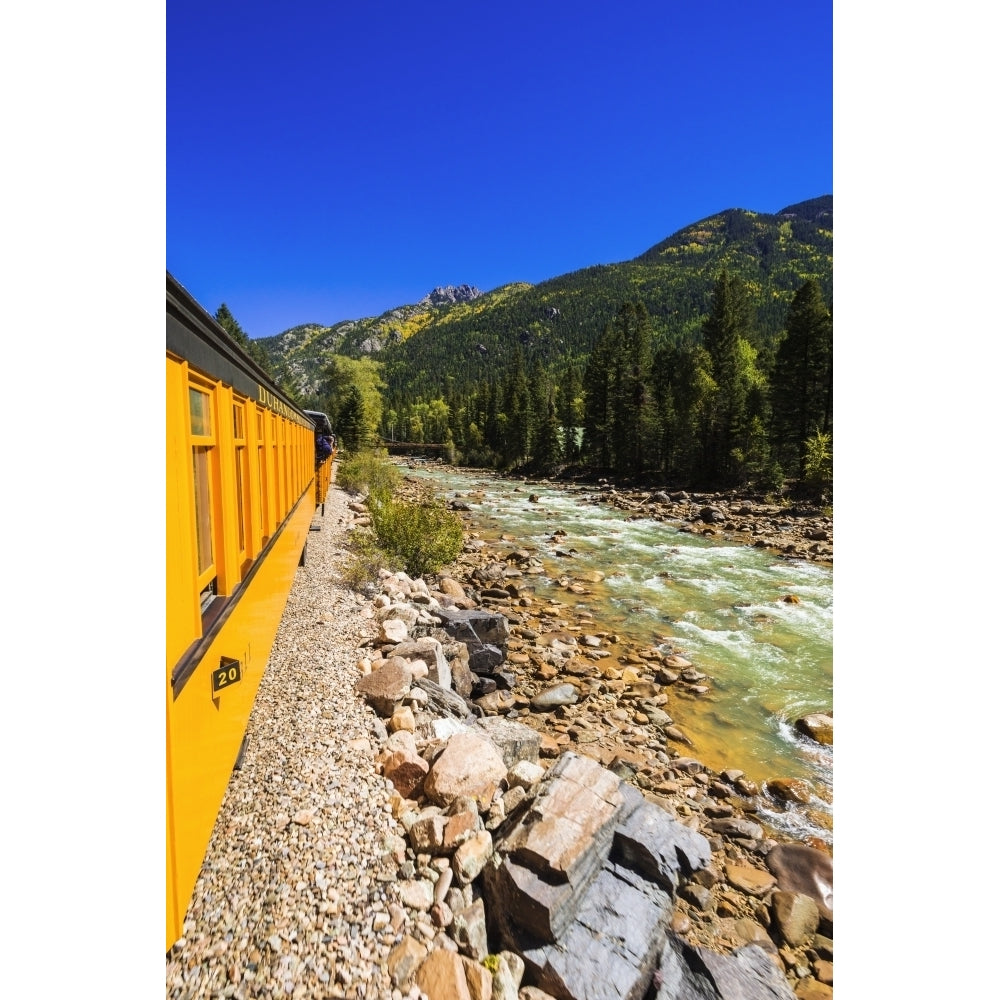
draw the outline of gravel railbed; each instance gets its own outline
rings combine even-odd
[[[394,900],[393,821],[387,783],[374,769],[378,721],[355,691],[359,645],[375,635],[369,604],[339,582],[351,516],[346,493],[332,485],[323,516],[317,511],[308,537],[307,564],[299,568],[251,717],[243,766],[232,775],[179,940],[166,957],[166,996],[172,1000],[224,997],[289,997],[382,998],[394,995],[384,963],[399,931],[412,922]]]

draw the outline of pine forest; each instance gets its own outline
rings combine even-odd
[[[772,494],[793,490],[828,500],[832,491],[833,445],[832,196],[826,195],[768,214],[733,208],[688,226],[628,262],[584,268],[537,284],[511,284],[483,293],[466,286],[436,290],[417,304],[400,306],[378,317],[298,326],[275,336],[250,341],[224,304],[215,315],[221,324],[262,362],[302,406],[328,413],[347,453],[394,443],[434,444],[450,462],[529,475],[578,474],[694,488],[749,488]]]

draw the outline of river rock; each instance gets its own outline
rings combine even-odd
[[[807,942],[817,930],[819,925],[819,911],[816,903],[812,897],[804,893],[781,891],[774,892],[771,898],[771,913],[774,923],[778,928],[786,942],[794,948]]]
[[[725,868],[726,880],[732,885],[743,892],[756,897],[762,897],[776,885],[776,879],[772,874],[750,866],[733,864],[727,864]]]
[[[489,830],[480,830],[460,846],[452,856],[452,868],[455,878],[459,885],[464,886],[468,885],[479,876],[493,852],[493,841]]]
[[[726,956],[706,949],[690,946],[675,934],[669,933],[657,970],[658,989],[654,1000],[780,1000],[795,1000],[795,996],[782,974],[764,950],[757,945],[747,945]]]
[[[833,992],[832,987],[815,979],[807,978],[801,980],[797,983],[794,995],[795,1000],[832,1000],[833,996]]]
[[[445,631],[450,635],[466,644],[493,645],[505,651],[510,632],[508,619],[502,614],[484,609],[469,610],[438,608],[431,613],[440,620]],[[503,577],[503,566],[500,565],[497,575],[498,579]]]
[[[515,707],[515,699],[512,693],[506,690],[495,690],[475,699],[475,704],[479,706],[487,716],[497,716],[505,714]]]
[[[376,712],[384,718],[390,717],[396,704],[402,701],[410,689],[412,682],[412,675],[405,660],[399,657],[393,656],[372,672],[360,678],[355,685],[355,690],[364,697]]]
[[[468,705],[462,697],[454,692],[443,688],[428,678],[423,678],[416,681],[416,686],[423,690],[428,696],[427,713],[439,719],[445,719],[449,718],[461,721],[471,720],[473,716]]]
[[[579,701],[578,689],[572,684],[566,683],[548,689],[540,693],[530,700],[531,707],[536,710],[544,711],[563,706],[573,705]]]
[[[472,1000],[472,996],[467,984],[465,963],[458,953],[442,949],[436,949],[425,959],[416,972],[415,979],[416,984],[429,1000]]]
[[[566,1000],[642,1000],[652,980],[666,936],[673,904],[667,891],[641,879],[624,867],[608,862],[598,872],[581,901],[575,917],[557,943],[530,944],[520,951],[525,963],[525,976],[530,982],[556,997]]]
[[[461,599],[467,596],[464,589],[460,583],[453,578],[446,576],[440,576],[438,582],[439,589],[444,594],[452,597]]]
[[[509,951],[501,951],[497,957],[497,969],[493,977],[491,1000],[518,1000],[518,991],[524,975],[524,962],[519,955]]]
[[[428,665],[428,678],[446,690],[451,688],[452,684],[450,667],[447,659],[444,654],[441,642],[430,636],[425,636],[417,638],[408,639],[396,645],[392,652],[394,657],[402,657],[407,660],[422,660]]]
[[[414,732],[415,728],[415,721],[412,707],[408,706],[397,706],[394,710],[388,724],[389,732],[404,731]]]
[[[481,812],[488,810],[494,793],[502,780],[506,778],[507,768],[497,749],[489,739],[467,730],[452,737],[435,761],[424,782],[424,792],[431,801],[444,807],[460,796],[468,796],[475,799]]]
[[[794,725],[796,730],[814,741],[824,745],[833,745],[833,716],[823,713],[813,713],[797,720]]]
[[[408,624],[396,616],[383,621],[377,641],[381,644],[389,643],[393,644],[397,644],[404,641],[408,636]],[[413,617],[415,621],[416,616],[414,613]]]
[[[427,948],[407,933],[390,953],[387,960],[387,967],[393,986],[400,989],[410,980],[415,971],[428,955]]]
[[[486,923],[486,915],[482,898],[475,900],[472,905],[454,913],[452,928],[452,936],[458,946],[461,953],[480,963],[489,952]]]
[[[567,752],[548,772],[530,810],[504,840],[504,850],[513,858],[555,884],[584,879],[609,852],[613,833],[613,825],[626,800],[620,779],[591,759]]]
[[[756,841],[762,839],[764,834],[763,828],[758,824],[748,819],[720,818],[708,822],[706,826],[710,831],[719,833],[728,838],[738,838]]]
[[[476,720],[475,728],[482,731],[499,751],[506,767],[509,772],[519,761],[538,763],[541,739],[541,733],[525,725],[509,719],[496,717],[486,717]]]
[[[778,778],[765,781],[765,790],[773,797],[781,802],[794,802],[807,805],[812,799],[812,790],[808,782],[800,779],[788,778]]]
[[[574,920],[575,910],[595,874],[610,853],[615,821],[625,800],[619,789],[620,779],[594,761],[568,752],[548,771],[531,806],[496,845],[496,852],[484,872],[485,887],[491,914],[497,914],[513,947],[524,932],[554,944]]]
[[[502,649],[492,644],[482,644],[476,645],[468,644],[469,654],[469,666],[473,673],[480,674],[490,674],[503,663],[506,655]]]
[[[660,807],[645,800],[635,788],[623,783],[620,790],[623,797],[623,812],[625,817],[616,828],[614,835],[614,857],[621,860],[631,868],[671,892],[675,892],[682,878],[689,876],[697,869],[706,867],[711,861],[711,848],[705,837],[676,820]]]
[[[663,663],[666,667],[679,671],[689,668],[693,666],[692,662],[679,654],[671,653],[664,657]]]
[[[821,917],[832,924],[833,920],[833,862],[831,857],[822,851],[802,844],[778,844],[769,851],[765,859],[768,868],[776,878],[779,889],[783,891],[807,893],[816,903]]]

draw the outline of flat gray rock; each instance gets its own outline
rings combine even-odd
[[[623,784],[622,791],[627,796],[626,804],[631,807],[616,829],[614,835],[613,856],[674,894],[683,877],[689,877],[694,871],[709,865],[711,861],[711,846],[704,836],[679,822],[658,806],[645,800],[632,786]]]
[[[557,943],[524,947],[521,953],[525,963],[525,981],[566,1000],[640,1000],[644,997],[656,970],[672,911],[672,902],[668,893],[649,883],[626,880],[615,865],[609,863],[597,874],[580,904],[575,918]]]
[[[669,933],[655,977],[659,987],[654,1000],[794,1000],[795,995],[777,967],[764,950],[756,945],[748,945],[729,955],[724,955],[701,948],[691,947],[673,933]]]

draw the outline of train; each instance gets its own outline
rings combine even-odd
[[[327,491],[335,475],[336,439],[327,414],[301,409],[168,271],[166,286],[166,951],[182,936],[185,915],[232,772],[242,758],[248,722],[298,567],[305,564],[309,531],[317,511],[324,514]]]

